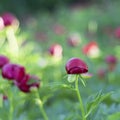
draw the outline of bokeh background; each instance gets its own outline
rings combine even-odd
[[[101,102],[97,99],[99,104],[96,108],[91,114],[88,118],[88,120],[120,120],[120,59],[120,0],[63,0],[18,0],[20,1],[12,0],[0,0],[0,18],[6,13],[12,14],[15,18],[16,23],[9,26],[2,26],[2,19],[0,19],[0,54],[8,57],[12,63],[20,64],[25,67],[27,72],[34,75],[38,76],[40,79],[40,84],[39,93],[44,103],[44,107],[48,116],[50,120],[80,120],[79,113],[78,102],[74,88],[74,83],[70,83],[70,81],[67,81],[67,75],[65,69],[65,65],[68,59],[75,57],[80,58],[85,61],[88,66],[88,72],[93,76],[86,80],[85,79],[87,88],[83,86],[81,82],[79,82],[79,85],[85,106],[91,101],[94,101],[99,92],[105,95],[109,93],[113,92],[111,96],[110,94],[106,99]],[[8,91],[8,81],[0,75],[0,120],[8,120],[9,118],[10,101],[11,93],[13,94],[12,96],[14,103],[14,110],[13,120],[43,120],[42,114],[33,99],[34,95],[30,93],[25,93],[21,91],[14,85]],[[2,99],[5,95],[8,99]]]

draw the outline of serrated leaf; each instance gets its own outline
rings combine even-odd
[[[120,112],[115,113],[113,114],[108,116],[107,120],[120,120]]]

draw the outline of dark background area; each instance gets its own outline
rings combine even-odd
[[[1,0],[0,5],[0,13],[7,11],[13,12],[14,13],[18,15],[22,15],[24,13],[33,13],[33,14],[38,12],[41,11],[45,10],[52,11],[59,8],[59,7],[64,6],[68,6],[76,4],[81,4],[79,5],[83,4],[81,5],[86,4],[88,4],[93,3],[91,4],[103,2],[103,0],[16,0],[18,1],[14,0]]]

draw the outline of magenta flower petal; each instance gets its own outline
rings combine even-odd
[[[23,78],[25,74],[25,68],[22,66],[15,64],[7,63],[9,64],[4,65],[4,67],[2,69],[2,76],[7,79],[11,80],[14,79],[18,81],[20,81],[22,78],[23,80]]]
[[[78,58],[71,58],[71,60],[70,58],[66,64],[65,69],[66,67],[67,74],[80,74],[88,72],[88,67],[85,62]]]
[[[4,22],[4,26],[5,26],[16,25],[14,26],[18,25],[18,20],[17,19],[13,14],[9,13],[4,13],[2,16],[2,18]]]
[[[9,59],[5,56],[4,55],[0,55],[0,68],[2,68],[5,64],[9,63]]]
[[[50,55],[56,57],[62,57],[62,52],[63,50],[61,45],[58,44],[54,44],[50,46],[49,51]]]
[[[23,92],[28,93],[30,92],[30,88],[32,87],[36,87],[39,88],[39,81],[38,77],[29,75],[30,74],[26,74],[22,80],[20,81],[15,81],[15,85]]]

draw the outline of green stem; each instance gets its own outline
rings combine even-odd
[[[11,82],[12,83],[9,79],[7,83],[6,86],[7,84],[6,88],[7,90],[5,91],[7,91],[6,95],[8,96],[9,100],[9,114],[8,112],[9,116],[8,114],[8,120],[13,120],[13,116],[14,108],[14,103],[13,99],[14,101],[13,96],[14,98],[12,88],[14,86],[11,86]]]
[[[78,85],[78,79],[79,75],[76,75],[75,87],[77,94],[78,99],[80,104],[80,108],[82,116],[82,120],[86,120],[84,107],[83,104],[81,96]]]
[[[46,113],[44,109],[42,99],[41,101],[40,96],[38,90],[36,93],[37,101],[38,104],[40,109],[43,116],[44,120],[48,120],[47,114]]]
[[[12,27],[8,27],[6,31],[6,35],[8,40],[8,45],[9,43],[10,51],[13,53],[11,54],[18,55],[19,48],[18,45],[17,40],[15,35],[14,30]]]
[[[13,120],[13,109],[14,111],[13,106],[13,99],[11,95],[10,97],[10,102],[9,115],[9,120]],[[12,93],[11,92],[11,94],[12,94]]]

